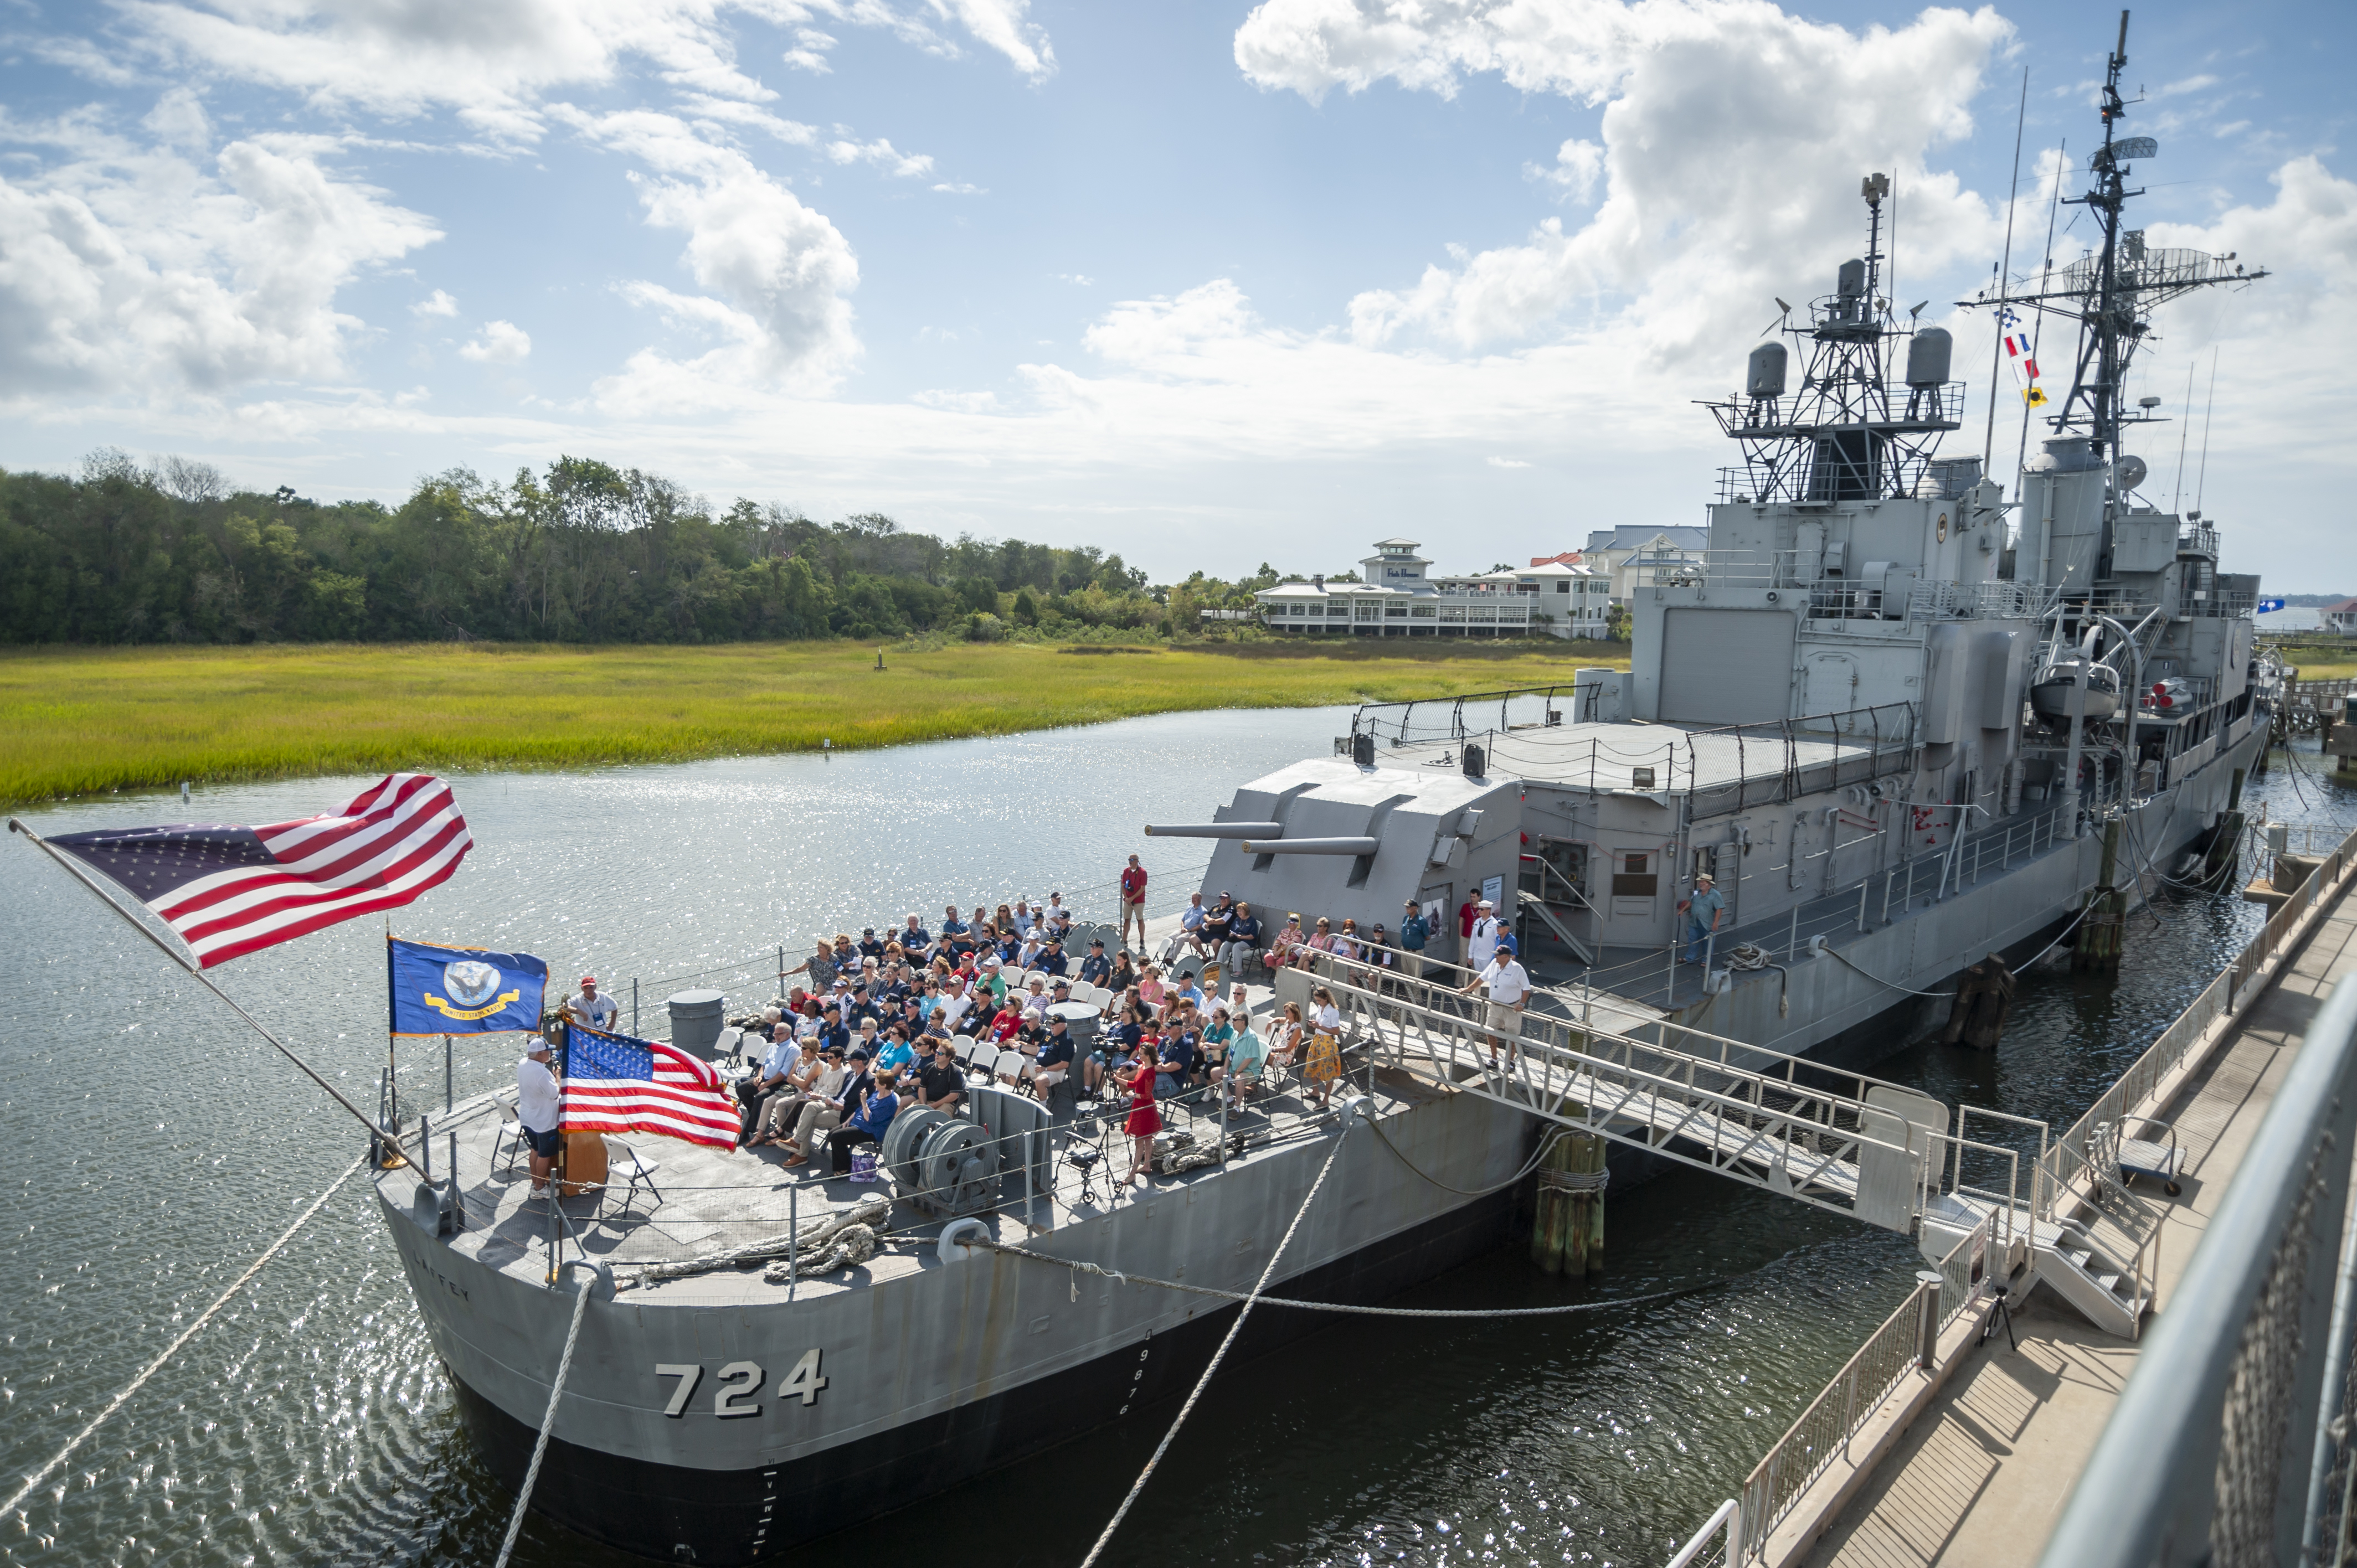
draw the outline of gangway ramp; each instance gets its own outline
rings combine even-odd
[[[1598,997],[1583,1015],[1525,1009],[1517,1036],[1494,1034],[1483,1023],[1483,1004],[1444,983],[1321,953],[1311,961],[1344,1015],[1347,1043],[1373,1060],[1676,1162],[1901,1233],[1918,1234],[1927,1219],[1989,1223],[1992,1242],[2009,1252],[2026,1238],[2031,1212],[2019,1152],[1963,1135],[1962,1113],[1912,1088],[1717,1036]],[[2003,1174],[1986,1188],[1964,1182],[1966,1156]]]

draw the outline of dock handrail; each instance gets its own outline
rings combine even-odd
[[[1990,1221],[1986,1219],[1942,1258],[1937,1284],[1924,1278],[1801,1413],[1754,1468],[1738,1494],[1741,1525],[1739,1557],[1749,1558],[1763,1550],[1770,1533],[1827,1466],[1847,1452],[1849,1443],[1903,1378],[1923,1365],[1927,1344],[1935,1343],[1938,1330],[1980,1300],[1987,1262],[1999,1253],[1991,1240]],[[1924,1316],[1938,1313],[1932,1333],[1925,1333]]]
[[[2164,1080],[2182,1066],[2219,1017],[2234,1010],[2268,972],[2267,965],[2357,859],[2357,832],[2347,835],[2269,918],[2262,929],[2082,1117],[2040,1153],[2037,1179],[2037,1209],[2041,1218],[2050,1215],[2068,1196],[2087,1187],[2100,1127],[2136,1113],[2152,1102]]]
[[[2047,1568],[2149,1568],[2149,1564],[2347,1562],[2352,1389],[2347,1377],[2349,1319],[2352,1256],[2343,1220],[2352,1184],[2352,1138],[2357,1138],[2357,977],[2341,981],[2312,1024],[2168,1306],[2156,1324],[2040,1560]],[[2336,1385],[2326,1385],[2327,1360],[2345,1369]]]

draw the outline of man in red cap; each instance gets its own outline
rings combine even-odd
[[[599,992],[597,976],[585,974],[580,981],[581,992],[566,1000],[565,1011],[577,1022],[602,1031],[610,1031],[618,1011],[617,1005],[611,997]]]

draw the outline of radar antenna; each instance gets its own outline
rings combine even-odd
[[[2018,306],[2076,320],[2079,334],[2072,388],[2047,418],[2054,431],[2084,430],[2097,460],[2117,456],[2121,427],[2153,417],[2126,408],[2126,386],[2130,362],[2148,331],[2158,306],[2207,285],[2250,282],[2268,275],[2264,269],[2243,270],[2233,252],[2219,256],[2190,249],[2148,247],[2143,231],[2123,228],[2125,205],[2146,191],[2126,188],[2131,164],[2158,156],[2154,138],[2116,134],[2129,107],[2120,91],[2130,12],[2122,10],[2116,46],[2109,57],[2100,108],[2104,140],[2088,161],[2094,184],[2085,194],[2062,200],[2088,208],[2101,231],[2101,247],[2063,270],[2054,285],[2031,294],[1957,302],[1960,308]]]
[[[1792,338],[1806,365],[1797,393],[1786,394],[1788,351],[1782,342],[1764,342],[1752,350],[1743,396],[1704,403],[1744,449],[1743,465],[1724,471],[1721,499],[1822,503],[1916,494],[1941,435],[1957,428],[1964,387],[1948,380],[1952,344],[1945,329],[1918,326],[1919,306],[1902,329],[1884,295],[1883,208],[1893,188],[1889,176],[1877,171],[1863,177],[1859,192],[1869,212],[1865,255],[1841,263],[1834,293],[1809,302],[1805,327],[1791,321],[1792,307],[1778,297],[1782,332]],[[1908,338],[1903,378],[1892,378],[1888,358],[1898,338]]]

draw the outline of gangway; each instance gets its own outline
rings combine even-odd
[[[1322,952],[1311,963],[1333,993],[1353,1047],[1364,1049],[1376,1065],[1424,1076],[1537,1116],[1892,1230],[1915,1234],[1928,1213],[1943,1219],[1966,1203],[1990,1220],[1993,1242],[2009,1249],[2028,1232],[2032,1214],[2021,1153],[1952,1132],[1950,1107],[1915,1089],[1691,1029],[1599,993],[1577,1015],[1526,1009],[1519,1036],[1502,1040],[1486,1028],[1473,1001],[1447,984]],[[1976,1155],[2003,1170],[2002,1186],[1984,1189],[1963,1184],[1964,1159]]]
[[[2006,1273],[2025,1263],[2099,1328],[2132,1339],[2151,1300],[2150,1251],[2162,1215],[2089,1161],[2066,1158],[2045,1122],[1982,1108],[1949,1105],[1913,1088],[1696,1030],[1612,993],[1555,988],[1535,992],[1513,1038],[1492,1035],[1473,1000],[1456,987],[1469,972],[1432,959],[1419,976],[1320,952],[1309,963],[1333,993],[1351,1044],[1378,1065],[1423,1076],[1542,1118],[1914,1238],[1926,1256],[1936,1260],[1985,1226],[1994,1267]],[[2009,1125],[2035,1155],[1974,1136],[1973,1119]],[[1985,1186],[1966,1177],[1994,1171]]]

